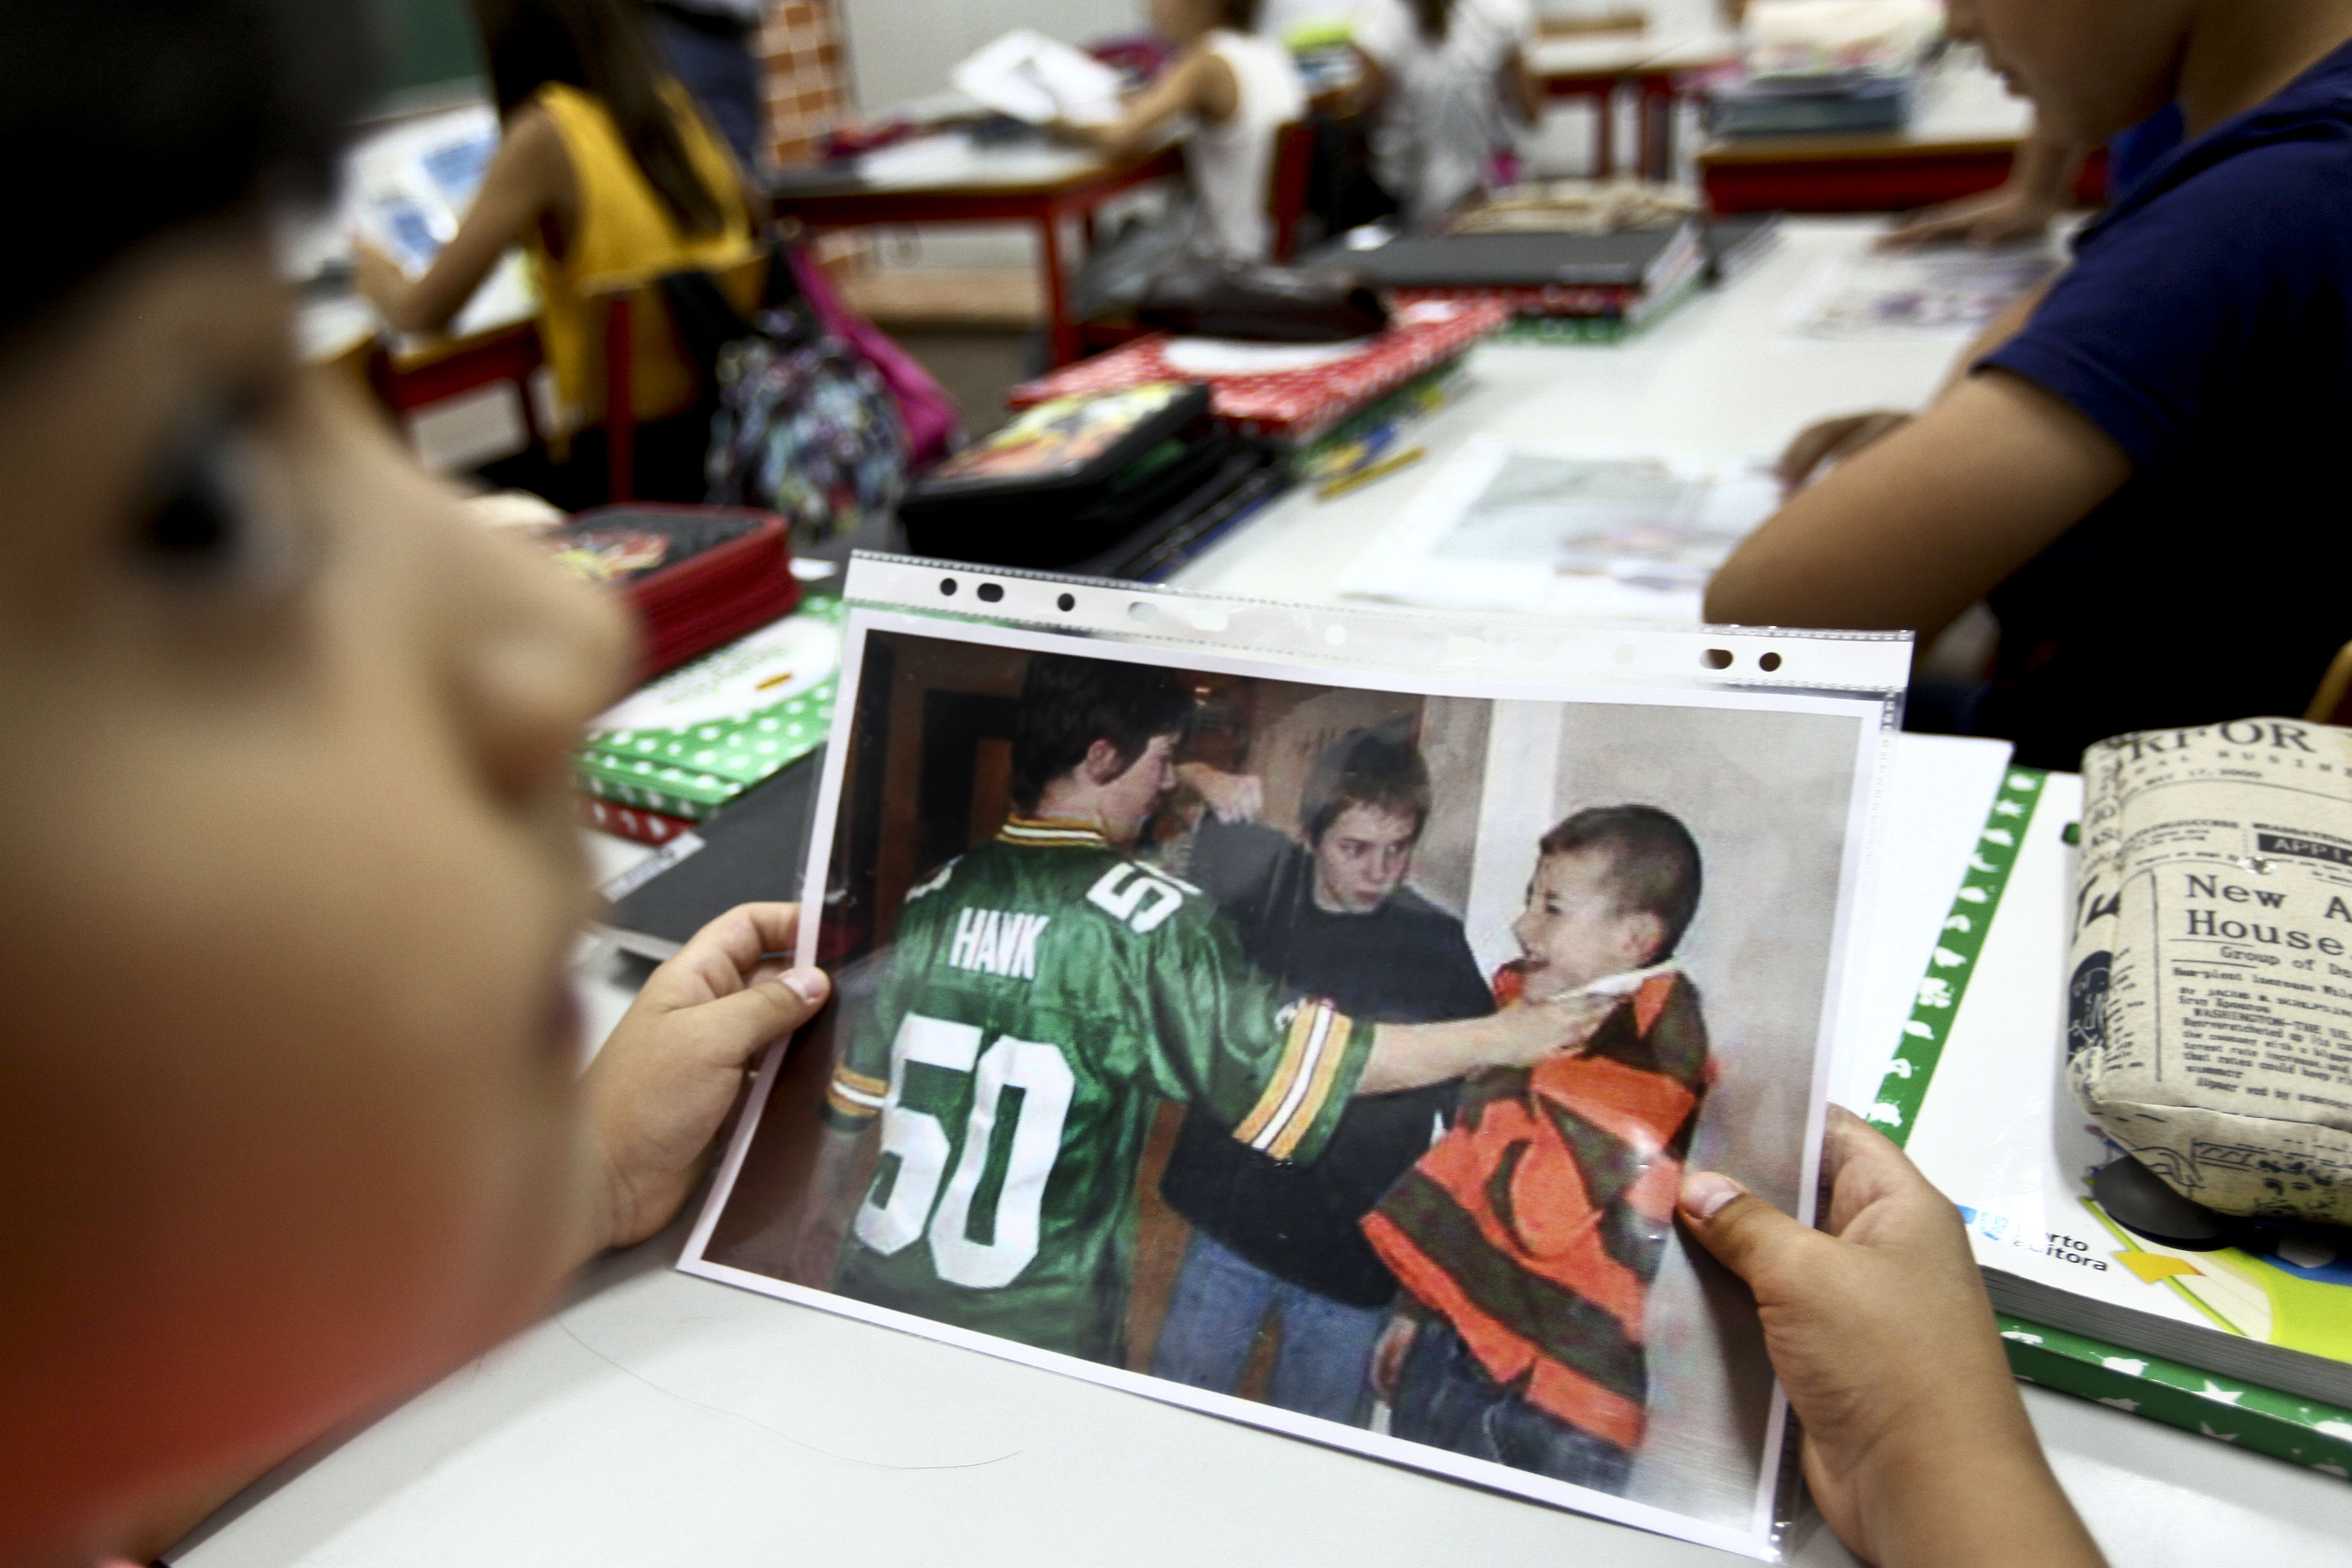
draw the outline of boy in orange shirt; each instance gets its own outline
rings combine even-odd
[[[1368,1237],[1413,1299],[1375,1354],[1375,1377],[1392,1400],[1393,1435],[1607,1491],[1622,1491],[1643,1431],[1647,1397],[1643,1318],[1711,1067],[1696,991],[1670,959],[1698,903],[1702,868],[1697,846],[1676,817],[1654,807],[1631,805],[1580,810],[1546,834],[1515,935],[1525,955],[1496,977],[1499,1003],[1551,1001],[1575,993],[1622,997],[1582,1052],[1521,1070],[1490,1071],[1466,1082],[1458,1121],[1364,1222]]]

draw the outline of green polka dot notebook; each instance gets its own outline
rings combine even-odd
[[[574,754],[575,783],[584,792],[604,800],[699,821],[738,795],[823,745],[830,734],[837,681],[831,674],[775,702],[682,726],[610,729],[590,733]],[[736,644],[664,679],[681,689],[711,684],[701,666],[725,670],[730,660],[743,662]],[[812,603],[816,618],[838,620],[838,601]],[[614,714],[644,708],[626,704]]]

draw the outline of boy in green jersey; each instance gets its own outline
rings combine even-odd
[[[1196,888],[1135,860],[1129,851],[1173,777],[1172,756],[1191,719],[1193,697],[1175,673],[1154,666],[1039,654],[1026,669],[1013,754],[1013,816],[995,837],[950,862],[908,896],[870,1014],[844,1023],[848,1041],[831,1082],[811,1223],[835,1222],[849,1199],[863,1138],[878,1128],[878,1161],[857,1202],[830,1282],[842,1295],[1090,1360],[1119,1363],[1133,1246],[1135,1182],[1158,1102],[1202,1104],[1249,1146],[1284,1162],[1313,1159],[1351,1095],[1420,1087],[1489,1065],[1524,1065],[1583,1042],[1602,1011],[1590,1001],[1442,1024],[1371,1026],[1277,984],[1245,959],[1236,930]]]

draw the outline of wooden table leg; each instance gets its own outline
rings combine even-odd
[[[1060,211],[1050,205],[1040,218],[1042,264],[1045,269],[1046,321],[1053,368],[1059,368],[1079,359],[1081,347],[1078,325],[1071,317],[1068,278],[1066,274],[1059,229]]]
[[[1669,79],[1651,84],[1646,89],[1655,120],[1655,142],[1653,155],[1654,177],[1662,181],[1673,181],[1677,175],[1675,146],[1684,96],[1676,81]]]
[[[1615,83],[1611,83],[1591,95],[1596,113],[1595,166],[1594,179],[1606,181],[1616,173],[1614,110],[1616,99]]]

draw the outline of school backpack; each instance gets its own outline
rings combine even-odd
[[[764,509],[786,518],[803,548],[846,533],[894,509],[909,476],[909,444],[898,403],[874,366],[852,345],[820,330],[814,313],[793,289],[791,270],[779,264],[767,305],[746,321],[706,272],[680,272],[661,280],[682,341],[708,369],[714,402],[706,462],[707,504]]]

